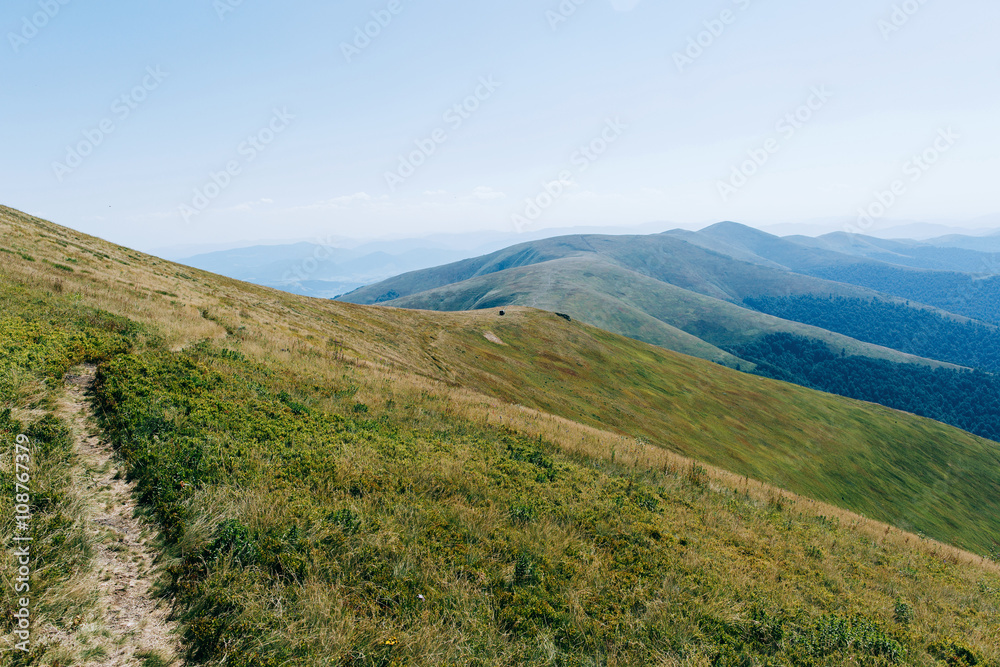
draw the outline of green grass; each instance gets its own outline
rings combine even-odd
[[[44,260],[45,262],[58,270],[71,273],[75,271],[73,268],[63,264],[55,262],[52,262],[48,260]]]
[[[96,647],[91,647],[82,651],[80,655],[80,659],[86,661],[92,661],[108,657],[107,649],[101,646],[94,646]]]
[[[151,652],[143,651],[135,654],[135,658],[139,660],[141,667],[169,667],[171,664],[171,660],[167,658],[163,657],[163,655],[157,652]]]
[[[645,664],[649,656],[701,656],[718,664],[754,659],[777,664],[931,664],[925,649],[937,631],[896,621],[900,594],[927,612],[926,587],[955,586],[958,568],[932,556],[886,550],[844,528],[728,493],[712,493],[698,477],[681,470],[645,473],[563,454],[552,443],[437,415],[404,421],[389,414],[359,417],[351,398],[297,412],[286,397],[303,391],[293,378],[206,344],[177,355],[156,351],[119,357],[102,368],[97,394],[106,429],[129,464],[140,498],[160,522],[175,560],[169,591],[179,597],[191,660],[211,663],[227,653],[230,664],[429,664]],[[977,617],[957,629],[971,637],[977,624],[997,615],[996,601],[966,584],[961,595],[976,598]]]
[[[655,445],[913,531],[987,555],[994,551],[1000,530],[1000,500],[992,490],[1000,486],[1000,446],[939,423],[865,403],[849,401],[778,382],[764,381],[651,347],[640,348],[626,339],[554,316],[519,311],[494,320],[491,329],[507,346],[491,344],[475,331],[444,331],[438,341],[438,358],[458,369],[453,380],[465,386],[481,388],[502,399],[644,439]]]
[[[74,255],[90,273],[67,274],[42,263],[2,263],[3,360],[19,379],[4,388],[3,400],[25,424],[42,419],[67,368],[87,359],[100,364],[94,409],[128,469],[142,507],[162,531],[165,594],[175,599],[189,664],[264,665],[908,665],[973,664],[1000,667],[1000,573],[992,565],[832,508],[789,499],[771,487],[656,455],[669,448],[758,478],[975,548],[995,534],[995,446],[934,422],[748,376],[540,312],[514,308],[503,320],[494,313],[429,313],[364,308],[285,295],[174,266],[0,208],[3,232],[42,259]],[[515,402],[633,436],[601,434],[515,406]],[[65,442],[58,423],[39,424],[38,441]],[[52,550],[53,568],[68,555]],[[178,295],[172,304],[157,289]]]

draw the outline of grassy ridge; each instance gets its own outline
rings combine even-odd
[[[780,332],[807,336],[857,355],[903,363],[914,363],[936,366],[940,363],[860,341],[840,334],[776,317],[671,285],[624,268],[606,259],[591,255],[561,259],[477,277],[463,282],[388,301],[385,305],[409,308],[455,311],[519,305],[566,313],[575,318],[603,329],[675,351],[751,371],[754,363],[737,357],[722,349],[752,342],[764,335]]]
[[[129,464],[144,506],[163,528],[169,572],[167,591],[177,596],[191,661],[204,664],[309,665],[469,664],[498,665],[913,664],[1000,664],[1000,577],[991,565],[887,528],[872,531],[860,518],[783,499],[778,491],[659,456],[665,450],[604,433],[585,451],[573,446],[575,435],[594,432],[510,405],[517,402],[645,438],[660,447],[694,453],[831,496],[860,480],[871,487],[836,503],[866,505],[877,494],[893,507],[872,507],[871,515],[923,520],[949,538],[953,527],[933,523],[936,517],[956,517],[955,544],[996,533],[985,485],[996,466],[989,444],[933,422],[746,376],[537,311],[441,314],[365,308],[293,297],[186,269],[0,209],[5,248],[33,256],[0,264],[0,281],[11,286],[20,312],[57,304],[45,327],[73,330],[76,308],[99,308],[152,331],[102,359],[98,397],[106,431]],[[539,439],[525,419],[557,425]],[[910,496],[886,494],[901,483],[914,485]],[[965,509],[976,494],[980,517]]]
[[[747,296],[813,293],[864,297],[874,295],[869,290],[790,272],[782,268],[733,259],[719,252],[701,247],[671,234],[639,236],[573,235],[540,240],[517,245],[491,254],[434,268],[407,273],[344,295],[343,301],[364,304],[380,303],[515,268],[520,268],[566,258],[587,258],[609,260],[638,274],[713,298],[739,303]],[[789,243],[798,252],[819,252]]]
[[[621,289],[635,294],[635,282],[656,284],[656,296],[663,310],[705,313],[707,303],[729,305],[633,274],[607,262],[588,258],[567,258],[478,277],[467,281],[387,302],[390,306],[446,311],[460,311],[517,305],[563,312],[595,326],[682,353],[733,366],[743,361],[684,330],[683,317],[663,317],[637,306],[622,296]],[[608,289],[610,283],[614,284],[614,293]],[[696,303],[681,305],[682,300]]]

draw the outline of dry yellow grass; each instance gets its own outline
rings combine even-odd
[[[388,397],[420,402],[437,410],[478,423],[503,425],[534,437],[540,436],[575,454],[606,459],[639,469],[674,470],[702,466],[714,485],[749,495],[764,503],[778,499],[806,515],[835,518],[882,543],[921,550],[936,557],[996,573],[999,565],[978,555],[910,533],[829,504],[808,499],[781,488],[684,457],[634,437],[605,430],[503,400],[460,384],[469,377],[442,365],[433,355],[440,332],[472,330],[487,333],[495,318],[491,312],[439,313],[372,307],[311,299],[233,280],[136,252],[0,205],[0,228],[7,247],[33,256],[33,262],[12,255],[1,255],[0,280],[22,283],[72,295],[88,305],[155,326],[174,350],[204,339],[238,338],[243,353],[324,383],[340,379],[327,360],[347,359],[364,371],[352,377],[360,385],[356,396],[364,403],[384,408]],[[530,309],[514,308],[508,319]],[[75,270],[70,272],[54,267],[57,263]]]

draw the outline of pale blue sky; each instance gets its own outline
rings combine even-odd
[[[556,23],[560,0],[343,2],[236,0],[105,0],[7,0],[0,11],[0,148],[0,202],[109,239],[142,248],[239,240],[312,238],[317,235],[371,236],[516,228],[518,218],[530,228],[668,222],[695,226],[724,219],[760,224],[827,218],[854,219],[897,180],[905,186],[885,217],[959,223],[1000,213],[996,180],[1000,173],[999,4],[993,0],[847,0],[825,3],[779,0],[718,0],[690,3],[623,0],[564,0],[575,12]],[[372,12],[383,12],[377,36],[348,60],[341,46],[373,19]],[[435,149],[412,173],[395,171],[419,141]],[[678,67],[676,55],[700,35],[704,49]],[[754,154],[769,153],[764,165],[745,165],[746,183],[731,174]],[[914,171],[906,160],[927,150],[936,163]],[[895,6],[914,12],[888,33]],[[77,162],[67,148],[87,150],[101,133],[100,144]],[[941,129],[959,138],[933,147]],[[448,110],[479,92],[460,114]],[[778,124],[798,110],[805,122]],[[740,185],[721,195],[719,181]],[[592,142],[600,155],[577,152]],[[407,178],[387,184],[387,171]]]

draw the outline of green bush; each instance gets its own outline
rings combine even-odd
[[[939,660],[943,661],[950,667],[972,667],[981,664],[980,660],[974,652],[963,644],[960,640],[951,639],[935,642],[927,647],[927,652]]]
[[[895,603],[894,612],[893,616],[895,621],[903,625],[909,625],[914,619],[914,612],[912,606],[905,601],[897,599]]]
[[[207,549],[207,558],[213,561],[225,556],[229,557],[236,563],[245,567],[249,567],[259,563],[261,559],[260,551],[248,528],[236,520],[226,520],[220,524],[216,533],[215,539]]]
[[[799,631],[792,644],[805,656],[811,658],[825,658],[838,655],[858,658],[865,664],[895,664],[902,658],[903,649],[899,642],[887,635],[878,625],[863,617],[844,618],[831,615],[827,615],[817,620],[811,626]]]

